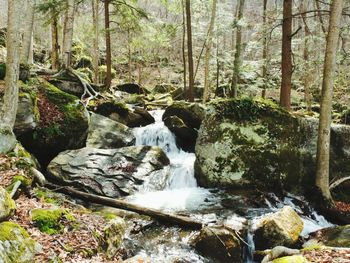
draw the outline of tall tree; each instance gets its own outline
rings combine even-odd
[[[237,97],[238,95],[238,81],[240,73],[240,70],[242,62],[242,24],[243,14],[244,10],[245,0],[239,0],[237,3],[237,11],[238,9],[236,20],[237,25],[236,26],[236,39],[235,54],[234,59],[233,74],[231,82],[231,94],[229,94],[233,97]]]
[[[186,16],[185,5],[184,0],[181,0],[182,8],[182,51],[183,69],[184,92],[186,95],[187,83],[187,70],[186,51]]]
[[[264,83],[263,84],[262,98],[265,98],[266,96],[267,82],[267,64],[268,48],[267,41],[268,37],[267,26],[267,4],[268,0],[263,0],[263,52],[262,56],[263,62],[262,75]]]
[[[24,11],[23,28],[23,37],[21,54],[20,58],[20,62],[23,64],[31,64],[32,62],[31,54],[32,54],[31,50],[33,46],[33,34],[34,16],[35,12],[34,11],[35,4],[35,0],[26,0],[28,1],[24,1],[24,7],[25,13]]]
[[[329,168],[330,146],[330,133],[332,104],[333,92],[334,76],[336,68],[336,55],[339,37],[343,0],[333,0],[331,4],[331,8],[327,40],[325,57],[323,74],[322,93],[320,114],[318,134],[317,153],[317,161],[316,186],[324,200],[326,205],[332,205],[332,199],[329,187]]]
[[[187,33],[187,43],[188,55],[189,75],[189,81],[188,96],[188,100],[191,102],[195,101],[194,100],[194,70],[193,55],[192,36],[192,32],[191,13],[191,5],[190,0],[186,0],[186,13]]]
[[[12,150],[16,142],[15,136],[13,133],[13,129],[15,122],[18,104],[18,85],[17,85],[19,74],[20,48],[20,27],[19,14],[21,5],[21,1],[15,0],[9,0],[8,3],[7,38],[7,45],[6,43],[7,50],[6,67],[5,90],[2,107],[0,113],[0,152],[4,153]]]
[[[75,11],[76,3],[75,5],[75,0],[66,0],[66,7],[64,23],[63,40],[63,50],[62,48],[63,55],[62,53],[63,61],[63,68],[70,68],[71,64],[71,55],[73,39],[74,21]]]
[[[105,32],[106,52],[106,67],[107,67],[105,83],[106,88],[109,89],[111,85],[112,77],[112,70],[111,45],[110,26],[110,12],[109,10],[110,0],[104,0],[105,23]]]
[[[293,0],[284,0],[283,5],[283,14],[282,37],[282,76],[280,96],[280,105],[285,108],[290,110],[291,104],[291,97],[292,75],[292,6]]]
[[[206,44],[205,57],[205,63],[204,68],[205,66],[204,73],[204,86],[203,103],[204,103],[208,100],[210,92],[209,77],[209,71],[210,61],[212,42],[213,34],[213,30],[215,22],[217,5],[217,0],[212,0],[211,17],[209,25],[208,34],[208,39]]]
[[[93,42],[93,60],[94,78],[94,83],[98,85],[99,79],[99,0],[92,0],[93,20],[94,35]]]

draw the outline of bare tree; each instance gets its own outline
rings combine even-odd
[[[317,150],[317,161],[316,186],[324,200],[324,205],[332,205],[332,199],[329,187],[329,168],[330,146],[330,133],[332,104],[333,92],[334,75],[336,67],[336,55],[339,37],[343,0],[332,0],[331,9],[327,40],[323,76],[322,91],[321,106],[319,124]]]
[[[62,54],[63,60],[63,68],[70,68],[71,64],[71,54],[73,39],[74,22],[75,8],[75,0],[67,0],[66,5],[66,9],[64,22],[63,47],[62,52],[64,53]]]
[[[186,0],[186,11],[187,31],[187,41],[188,55],[189,75],[189,81],[188,96],[188,100],[191,102],[195,101],[194,100],[194,67],[193,58],[192,33],[191,14],[191,5],[190,0]]]
[[[34,11],[35,4],[35,0],[26,0],[24,4],[24,9],[23,30],[23,37],[21,54],[20,61],[23,64],[31,64],[32,62],[31,54],[32,54],[31,50],[33,46],[33,34],[34,16],[35,12]]]
[[[93,60],[94,78],[94,83],[98,85],[99,79],[99,0],[92,0],[93,20],[94,33],[93,44]]]
[[[106,67],[107,67],[105,83],[107,89],[110,88],[112,79],[112,72],[111,45],[110,26],[110,17],[109,8],[110,0],[104,0],[105,23],[105,31],[106,51]]]

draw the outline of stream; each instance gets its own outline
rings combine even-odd
[[[244,262],[250,263],[254,262],[252,256],[254,251],[253,230],[260,217],[268,213],[274,212],[286,205],[292,206],[302,218],[304,222],[303,236],[322,228],[333,226],[325,218],[314,211],[303,197],[288,194],[285,198],[280,198],[273,194],[268,194],[264,196],[253,191],[227,191],[216,189],[206,189],[198,187],[194,174],[195,153],[187,153],[177,147],[175,137],[165,125],[162,120],[163,110],[150,111],[157,122],[148,126],[134,129],[136,140],[136,145],[160,146],[169,157],[170,163],[167,173],[154,179],[150,179],[138,193],[126,198],[130,202],[147,207],[159,209],[189,216],[209,225],[213,224],[226,225],[235,229],[246,229],[244,257]],[[211,259],[203,257],[190,246],[190,240],[197,232],[185,230],[172,226],[166,227],[147,220],[139,219],[137,223],[141,231],[129,231],[124,245],[132,254],[153,262],[216,262]],[[156,190],[160,184],[163,190]]]

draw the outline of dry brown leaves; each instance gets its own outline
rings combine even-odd
[[[346,248],[342,249],[323,248],[325,249],[318,249],[306,251],[303,252],[304,257],[310,262],[319,263],[349,263],[350,261],[350,249]]]
[[[49,260],[58,257],[64,262],[71,263],[79,263],[83,262],[90,263],[97,263],[122,262],[118,254],[112,261],[105,258],[104,254],[98,253],[99,243],[96,237],[96,233],[102,233],[102,231],[107,222],[103,217],[98,215],[89,213],[85,210],[73,209],[71,203],[64,203],[63,206],[67,208],[72,209],[72,213],[76,219],[77,227],[73,228],[67,225],[67,226],[63,233],[59,235],[50,235],[43,233],[32,224],[30,217],[30,210],[37,208],[52,208],[54,205],[46,203],[35,198],[29,198],[23,195],[16,200],[16,214],[12,220],[25,228],[32,238],[38,242],[42,247],[42,251],[36,255],[36,262],[49,262]]]
[[[43,127],[48,127],[52,124],[55,123],[59,123],[63,120],[64,114],[59,110],[58,106],[48,100],[46,96],[42,93],[39,93],[38,98],[38,108],[40,116],[40,125]]]
[[[337,210],[341,212],[350,213],[350,205],[349,203],[341,202],[337,202],[335,203],[336,205]]]
[[[0,155],[0,186],[5,188],[6,187],[10,185],[14,176],[20,175],[21,176],[25,176],[27,172],[23,169],[19,168],[14,164],[20,159],[16,157],[9,157],[5,155]]]

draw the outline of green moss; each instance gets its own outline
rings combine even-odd
[[[30,238],[29,234],[21,227],[17,224],[12,222],[4,222],[0,224],[0,247],[7,248],[0,251],[0,259],[4,260],[4,262],[18,262],[25,263],[34,262],[34,257],[36,250],[36,242]]]
[[[60,233],[62,232],[65,226],[62,222],[62,220],[65,220],[71,223],[75,221],[75,219],[73,215],[66,209],[63,209],[60,208],[56,209],[35,209],[31,211],[31,214],[32,220],[36,226],[40,229],[40,231],[50,234],[50,235]]]
[[[47,203],[49,203],[57,205],[61,205],[62,203],[62,199],[61,199],[55,195],[57,194],[45,188],[35,188],[34,190],[35,196],[39,198],[43,201]]]
[[[300,255],[295,255],[297,256],[288,256],[273,260],[273,263],[306,263],[308,262],[304,257]]]
[[[1,221],[5,220],[14,215],[16,207],[15,204],[14,200],[13,200],[8,192],[4,189],[0,187],[0,201],[1,199],[0,206],[0,221]]]

